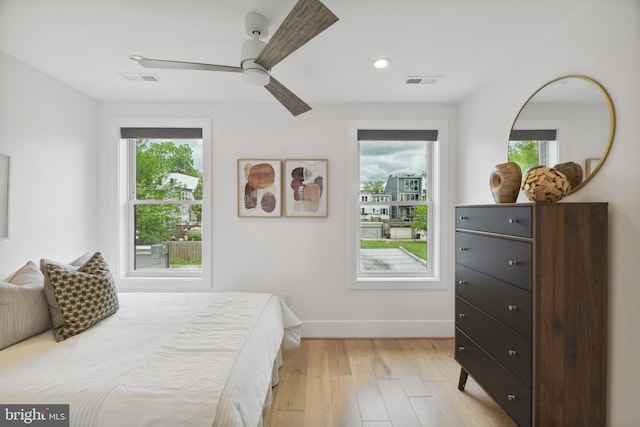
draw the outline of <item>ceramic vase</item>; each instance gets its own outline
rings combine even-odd
[[[577,187],[583,182],[583,169],[578,163],[574,162],[567,162],[555,165],[553,168],[559,171],[565,175],[571,186],[571,190]]]
[[[495,166],[490,175],[490,186],[493,197],[496,203],[515,203],[518,195],[522,179],[522,172],[520,166],[514,162],[506,162]]]

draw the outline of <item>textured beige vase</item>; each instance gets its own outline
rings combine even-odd
[[[506,162],[495,166],[490,175],[490,186],[493,197],[496,203],[514,203],[518,196],[522,178],[522,172],[520,166],[514,162]]]
[[[557,169],[544,166],[538,166],[533,168],[528,169],[525,175],[522,191],[529,200],[536,202],[555,202],[566,196],[571,188],[571,185],[565,175]]]

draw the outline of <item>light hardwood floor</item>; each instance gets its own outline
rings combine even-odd
[[[458,391],[457,384],[460,368],[453,358],[453,339],[303,339],[300,348],[285,350],[283,366],[280,370],[280,384],[274,388],[273,403],[270,411],[264,418],[264,427],[411,427],[415,426],[452,427],[467,426],[474,427],[512,427],[516,425],[469,376],[465,392]]]

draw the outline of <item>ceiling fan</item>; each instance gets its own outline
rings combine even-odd
[[[145,58],[138,55],[133,55],[129,58],[146,68],[165,69],[175,69],[217,71],[242,73],[243,80],[252,85],[263,86],[286,108],[295,116],[311,110],[310,106],[270,75],[271,68],[306,43],[336,22],[338,18],[323,4],[318,0],[299,0],[268,42],[260,40],[267,36],[268,20],[263,15],[253,12],[248,14],[245,19],[246,31],[252,37],[243,43],[241,51],[241,63],[239,67],[232,66]]]

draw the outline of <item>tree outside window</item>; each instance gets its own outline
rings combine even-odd
[[[134,244],[133,271],[150,270],[200,269],[202,264],[202,202],[203,198],[202,147],[202,139],[160,138],[128,138],[133,166],[130,187],[130,197],[133,231],[132,239]]]

